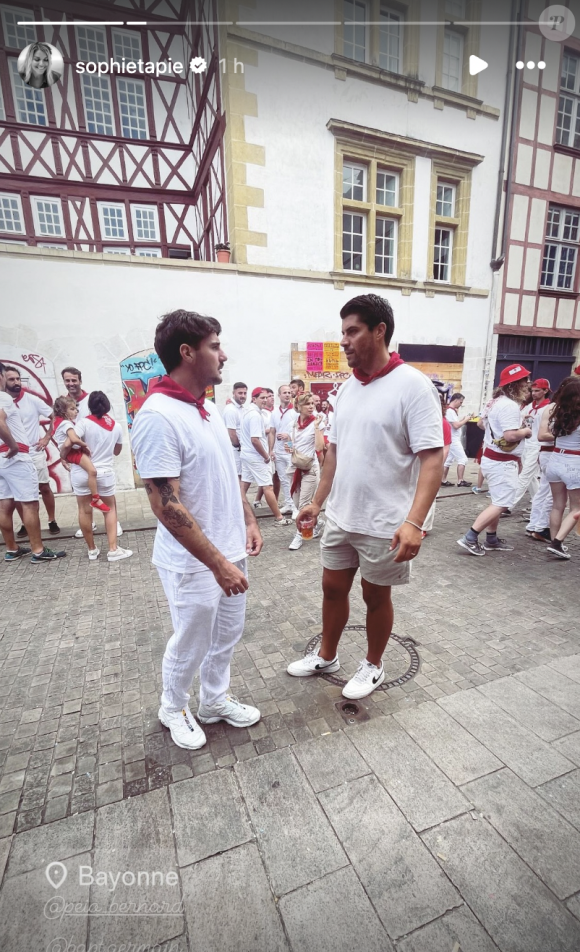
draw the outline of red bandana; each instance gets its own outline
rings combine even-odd
[[[200,399],[196,399],[192,394],[165,374],[148,392],[148,396],[155,393],[162,394],[181,401],[192,404],[197,408],[203,420],[210,420],[210,415],[204,407],[205,393]]]
[[[365,386],[377,379],[386,375],[400,365],[404,364],[404,361],[402,360],[397,352],[391,352],[389,361],[381,370],[369,375],[355,368],[353,374],[357,380],[358,380]]]
[[[13,398],[14,403],[17,404],[21,401],[26,392],[24,388],[22,388],[20,392],[17,396]]]
[[[286,408],[283,408],[282,405],[279,406],[279,410],[281,418],[285,415],[285,413],[292,409],[293,409],[292,404],[293,403],[289,403]]]
[[[311,423],[315,421],[316,417],[313,415],[311,415],[302,422],[301,421],[300,416],[297,421],[297,425],[299,430],[303,430],[307,428]]]
[[[104,429],[108,431],[112,431],[115,425],[114,419],[107,415],[100,418],[94,415],[90,415],[86,418],[94,422]]]
[[[549,398],[545,398],[538,403],[532,402],[532,411],[535,411],[546,406],[551,402]]]

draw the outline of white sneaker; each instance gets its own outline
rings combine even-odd
[[[384,681],[385,675],[383,664],[380,668],[370,663],[366,659],[360,663],[356,673],[347,683],[343,689],[342,695],[350,699],[360,699],[369,695]]]
[[[227,695],[224,701],[211,707],[199,707],[197,716],[200,722],[204,724],[208,724],[215,723],[222,720],[234,727],[248,727],[257,723],[261,719],[261,714],[259,710],[253,706],[242,704],[238,699],[233,696]]]
[[[295,508],[293,508],[291,518],[295,522],[299,513],[299,510]]]
[[[257,509],[262,507],[262,502],[260,501],[254,501],[253,504],[254,509]]]
[[[284,515],[292,515],[294,511],[294,508],[292,504],[285,504],[280,510],[281,514]]]
[[[302,536],[297,532],[292,541],[288,547],[292,551],[300,549],[303,543]]]
[[[317,652],[312,652],[287,666],[287,673],[296,677],[305,677],[323,673],[332,673],[340,669],[340,664],[337,655],[333,661],[327,661],[321,658]]]
[[[117,537],[118,538],[122,536],[123,532],[123,530],[120,524],[121,523],[117,521],[116,533]]]
[[[321,534],[325,524],[324,520],[318,520],[318,521],[313,531],[313,538],[317,538]]]
[[[100,549],[98,547],[92,550],[88,550],[88,556],[89,560],[94,561],[98,559],[100,553]]]
[[[161,723],[170,730],[172,740],[178,747],[189,749],[198,749],[205,745],[206,741],[206,737],[203,731],[194,718],[188,706],[177,712],[171,712],[167,711],[161,706],[158,713],[158,717]]]
[[[74,537],[79,539],[84,537],[81,529],[78,529],[75,533]],[[92,523],[92,531],[95,532],[97,528],[96,524]]]
[[[108,552],[107,556],[108,562],[112,562],[119,561],[131,557],[133,554],[132,550],[117,547],[117,549]]]
[[[275,519],[274,524],[276,527],[291,525],[291,520],[286,517],[282,517],[281,519]]]

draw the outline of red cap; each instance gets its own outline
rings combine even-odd
[[[500,375],[499,386],[502,387],[517,381],[522,380],[531,375],[531,371],[528,370],[520,364],[513,364],[503,369]]]
[[[574,370],[574,374],[580,375],[580,365],[578,365]]]
[[[257,387],[252,390],[252,398],[258,397],[261,393],[265,392],[266,388],[264,387]]]
[[[536,388],[549,390],[551,389],[549,380],[545,378],[539,378],[532,382],[532,387]]]

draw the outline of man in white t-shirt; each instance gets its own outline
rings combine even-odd
[[[42,544],[38,495],[38,480],[35,467],[30,458],[26,432],[20,412],[11,395],[5,392],[6,384],[5,366],[0,362],[0,529],[6,548],[4,559],[6,562],[15,561],[30,553],[32,564],[56,560],[65,556],[66,552],[54,552]],[[17,502],[21,503],[23,519],[31,544],[30,548],[18,545],[15,539],[13,525],[13,516]]]
[[[342,691],[345,698],[363,698],[380,686],[385,676],[382,658],[393,626],[392,586],[409,582],[411,561],[419,552],[422,540],[422,527],[442,480],[443,438],[440,400],[430,380],[388,349],[394,330],[394,316],[388,301],[374,294],[357,296],[342,307],[342,346],[354,375],[342,385],[334,402],[334,420],[321,480],[312,503],[301,510],[297,518],[298,529],[307,519],[316,521],[327,496],[326,523],[321,543],[323,574],[323,632],[319,650],[290,665],[287,670],[293,677],[338,671],[337,647],[349,614],[349,593],[358,567],[361,571],[363,598],[366,604],[367,656]]]
[[[272,482],[275,496],[278,500],[279,491],[279,487],[276,493],[276,477],[274,461],[274,444],[275,434],[273,433],[271,421],[274,404],[274,391],[270,388],[264,388],[266,393],[266,399],[262,410],[270,460],[270,467],[272,475]],[[262,507],[262,499],[264,495],[263,487],[258,487],[253,505],[255,509]]]
[[[276,472],[278,483],[284,493],[284,505],[280,510],[283,515],[292,514],[293,510],[290,482],[287,472],[291,457],[285,448],[284,444],[292,439],[292,429],[298,415],[294,408],[289,385],[283,385],[278,388],[279,406],[274,408],[271,417],[271,445],[273,449]],[[274,481],[274,490],[278,499],[276,483]]]
[[[30,457],[37,472],[40,493],[48,515],[48,529],[51,534],[58,534],[60,530],[55,517],[55,498],[51,488],[45,449],[50,441],[50,426],[45,432],[40,425],[41,421],[50,422],[53,414],[52,408],[43,399],[23,389],[20,373],[16,367],[8,366],[6,370],[6,393],[12,396],[20,412],[26,431]],[[16,534],[17,539],[25,538],[27,534],[24,524]],[[21,517],[20,503],[16,506]]]
[[[252,392],[252,402],[241,417],[241,445],[242,477],[241,488],[244,499],[252,482],[264,490],[264,497],[275,518],[275,526],[285,526],[291,524],[291,520],[284,517],[280,511],[273,489],[273,477],[271,465],[271,455],[266,430],[266,421],[263,413],[267,397],[266,388],[256,387]]]
[[[531,383],[531,400],[522,410],[523,421],[532,428],[532,435],[525,443],[525,447],[522,458],[522,467],[519,477],[517,494],[513,505],[514,509],[528,491],[531,500],[533,500],[539,488],[541,442],[537,439],[543,410],[550,402],[550,384],[547,378],[539,378]]]
[[[241,480],[241,448],[240,437],[241,417],[247,398],[247,385],[242,382],[237,382],[233,384],[232,395],[232,401],[225,406],[223,419],[226,425],[231,443],[238,476]]]
[[[500,393],[487,405],[483,453],[481,463],[481,470],[487,481],[492,503],[478,515],[472,526],[456,543],[473,555],[482,557],[489,551],[512,551],[514,547],[497,536],[497,529],[502,512],[512,507],[517,494],[521,455],[523,450],[523,441],[531,436],[532,431],[529,427],[521,425],[521,404],[529,395],[529,371],[520,364],[514,364],[502,369],[499,382]],[[479,534],[486,529],[486,539],[483,544],[479,542]]]
[[[459,411],[465,399],[464,395],[460,393],[454,393],[451,398],[446,413],[446,418],[450,425],[452,440],[445,463],[443,480],[441,485],[446,486],[454,485],[448,481],[448,472],[452,463],[457,463],[458,487],[471,487],[472,483],[464,479],[465,467],[468,460],[462,443],[461,430],[470,418],[470,413],[459,418]]]
[[[227,358],[220,345],[221,328],[217,320],[182,310],[165,315],[156,329],[155,349],[168,373],[153,388],[134,420],[131,437],[137,468],[144,482],[153,512],[159,520],[153,551],[153,563],[157,567],[170,608],[174,632],[168,641],[163,660],[163,691],[158,719],[170,730],[173,741],[182,748],[197,749],[205,744],[206,736],[188,707],[189,690],[197,670],[200,674],[200,700],[197,719],[203,724],[224,720],[234,727],[247,727],[259,721],[261,712],[229,695],[230,661],[244,628],[247,587],[247,556],[258,556],[263,543],[253,511],[241,494],[227,429],[214,403],[205,402],[206,387],[221,383],[221,370]]]

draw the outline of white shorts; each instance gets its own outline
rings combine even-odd
[[[567,490],[575,490],[580,489],[580,456],[559,453],[555,451],[549,454],[549,460],[546,470],[546,477],[550,483],[561,482],[566,486]]]
[[[447,467],[454,463],[461,465],[467,464],[468,460],[461,441],[452,441],[449,447],[449,451],[444,465]]]
[[[234,448],[233,451],[236,467],[236,471],[239,477],[242,473],[241,455],[240,451]]]
[[[271,464],[262,459],[249,459],[243,456],[241,460],[242,470],[242,482],[254,483],[259,487],[265,487],[272,486],[273,482]]]
[[[515,502],[517,497],[519,478],[519,472],[518,463],[514,460],[498,461],[482,456],[481,465],[481,472],[487,480],[492,505],[507,508],[511,508]]]
[[[44,451],[39,453],[29,453],[30,457],[36,469],[39,484],[44,484],[49,483],[49,474],[46,454]]]
[[[37,502],[39,495],[39,484],[36,470],[29,454],[20,453],[10,459],[0,458],[0,499],[12,499],[17,502]]]
[[[85,496],[91,494],[88,484],[88,474],[81,467],[76,464],[72,464],[71,469],[71,483],[73,491],[76,496]],[[105,470],[101,472],[97,471],[97,489],[100,496],[114,496],[116,489],[116,481],[114,472],[111,470]]]
[[[373,537],[364,534],[347,532],[339,527],[327,518],[320,545],[321,553],[321,561],[324,568],[336,571],[360,567],[361,577],[372,584],[384,587],[409,583],[411,575],[411,562],[395,563],[397,550],[389,551],[391,540]]]

